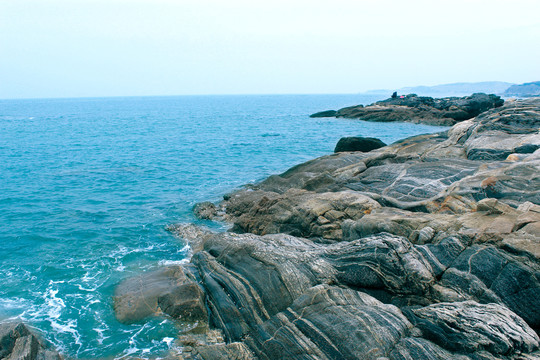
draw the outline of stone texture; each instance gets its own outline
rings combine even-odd
[[[309,289],[288,308],[256,328],[247,342],[257,356],[263,359],[376,359],[386,355],[409,329],[412,326],[397,307],[384,304],[366,294],[349,289],[321,285]]]
[[[367,152],[386,146],[386,144],[380,140],[375,138],[363,137],[342,137],[338,142],[334,150],[335,153],[339,152],[354,151]]]
[[[157,302],[161,310],[165,313],[176,319],[191,322],[201,321],[207,324],[208,320],[208,315],[205,303],[204,293],[196,283],[189,283],[174,287],[173,287],[171,291],[159,296]]]
[[[61,360],[62,358],[59,353],[52,348],[46,341],[40,339],[29,330],[27,326],[20,322],[9,323],[0,323],[0,359],[13,360]]]
[[[412,323],[421,330],[424,336],[441,346],[451,351],[462,351],[468,353],[485,350],[493,354],[504,355],[509,355],[522,352],[527,353],[537,350],[539,345],[538,335],[529,327],[525,321],[506,308],[496,304],[481,304],[471,301],[466,302],[444,303],[431,305],[423,308],[415,309],[406,312]]]
[[[432,100],[410,97],[373,106],[423,115],[425,119],[440,116],[458,123],[443,133],[413,137],[367,153],[347,152],[332,154],[295,166],[284,173],[226,195],[220,204],[202,204],[194,209],[201,217],[231,222],[233,232],[216,233],[190,225],[170,226],[170,230],[193,248],[193,255],[181,274],[146,275],[117,289],[137,315],[158,313],[160,309],[175,317],[188,318],[207,324],[181,342],[186,349],[184,358],[295,359],[367,359],[380,360],[423,359],[520,360],[539,359],[540,301],[540,99],[508,102],[501,107],[497,98],[479,94],[468,99]],[[130,299],[142,299],[152,305],[139,311],[138,302]],[[223,336],[220,341],[207,341],[216,330]]]
[[[456,122],[470,119],[490,109],[502,106],[504,102],[499,96],[477,93],[470,96],[460,98],[452,97],[436,99],[429,97],[423,97],[412,94],[406,96],[393,98],[377,102],[365,107],[361,105],[348,107],[338,110],[335,115],[336,117],[355,118],[367,121],[378,121],[382,122],[397,121],[403,121],[436,125],[454,125]]]
[[[116,287],[114,295],[114,309],[116,317],[119,321],[128,323],[141,320],[149,316],[159,313],[158,302],[158,298],[179,286],[184,285],[189,282],[184,272],[180,266],[169,266],[155,271],[144,273],[138,276],[126,279]]]

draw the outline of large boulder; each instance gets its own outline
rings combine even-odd
[[[363,152],[367,152],[386,146],[386,144],[380,140],[375,138],[365,137],[342,137],[338,142],[333,152],[358,151]]]
[[[114,309],[116,317],[120,322],[129,323],[142,320],[147,317],[157,315],[162,311],[176,318],[181,318],[187,321],[205,320],[206,312],[203,294],[199,291],[197,286],[186,274],[182,267],[176,265],[172,265],[157,270],[144,273],[126,279],[117,286],[114,293]]]

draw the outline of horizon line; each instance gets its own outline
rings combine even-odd
[[[350,93],[278,93],[241,93],[219,94],[187,94],[165,95],[122,95],[76,96],[41,97],[16,97],[0,98],[0,101],[23,100],[48,100],[93,99],[116,98],[136,98],[167,97],[192,97],[213,96],[217,97],[222,96],[290,96],[297,96],[336,95],[358,95],[369,94],[371,90],[367,90],[369,91]]]

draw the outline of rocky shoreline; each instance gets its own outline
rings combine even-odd
[[[540,98],[521,101],[511,101],[455,125],[446,132],[409,138],[369,152],[339,152],[298,165],[283,173],[225,196],[221,204],[201,203],[193,209],[199,216],[233,223],[232,232],[215,233],[193,225],[175,225],[170,231],[190,243],[194,255],[186,266],[172,266],[125,281],[115,292],[115,309],[121,321],[138,321],[161,311],[192,326],[179,340],[184,350],[170,358],[185,359],[369,359],[379,360],[426,359],[540,359]]]
[[[399,96],[395,92],[392,97],[386,100],[380,101],[367,106],[359,105],[347,107],[337,110],[328,110],[312,114],[311,117],[332,117],[358,119],[366,121],[387,122],[399,121],[404,122],[422,123],[431,125],[450,126],[454,125],[458,122],[470,119],[490,109],[502,106],[504,102],[499,96],[491,94],[477,93],[464,97],[433,98],[411,94]]]
[[[125,280],[116,287],[113,301],[117,320],[127,323],[140,322],[151,316],[171,316],[185,329],[176,341],[182,352],[171,352],[166,359],[362,359],[385,360],[451,359],[470,360],[540,360],[540,98],[507,102],[458,123],[443,133],[416,136],[385,146],[356,151],[342,151],[315,159],[224,196],[222,203],[199,203],[193,210],[199,217],[232,223],[231,231],[216,232],[189,224],[171,226],[169,230],[191,246],[192,255],[187,264],[169,266]],[[0,359],[61,359],[60,355],[21,323],[0,326]]]

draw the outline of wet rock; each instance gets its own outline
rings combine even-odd
[[[120,321],[126,323],[138,321],[152,315],[156,315],[159,311],[158,302],[159,297],[168,293],[173,289],[190,282],[180,266],[169,266],[158,270],[145,273],[125,280],[116,287],[113,299],[116,318]]]
[[[162,311],[174,318],[190,322],[201,321],[208,324],[208,315],[205,303],[205,298],[204,293],[196,283],[187,283],[173,288],[170,292],[160,295],[157,302]]]
[[[375,138],[363,137],[342,137],[338,142],[334,150],[335,153],[340,152],[354,151],[367,152],[386,146],[386,144],[380,140]]]
[[[52,348],[52,346],[43,340],[41,340],[29,330],[27,326],[20,322],[9,322],[0,324],[0,359],[17,360],[61,360],[62,358],[57,351]]]
[[[209,202],[204,202],[196,204],[193,208],[193,212],[198,218],[203,219],[210,219],[214,218],[217,214],[217,209],[215,205],[213,203]]]

